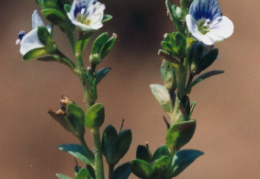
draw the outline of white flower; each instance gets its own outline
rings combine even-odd
[[[224,16],[222,16],[221,10],[219,4],[217,0],[194,0],[190,7],[189,12],[189,13],[186,17],[186,23],[188,28],[190,32],[197,40],[202,42],[207,45],[212,45],[217,41],[222,41],[232,35],[234,30],[234,26],[232,22],[228,17]]]
[[[28,33],[27,34],[23,31],[22,31],[18,34],[18,38],[16,42],[16,44],[20,44],[20,52],[23,56],[24,55],[28,52],[34,49],[45,47],[39,39],[37,34],[37,30],[39,26],[45,26],[37,11],[38,10],[35,10],[32,15],[32,30]],[[50,27],[48,27],[47,28],[50,32]]]
[[[78,27],[83,31],[87,31],[94,30],[101,28],[103,26],[102,21],[104,14],[105,5],[100,3],[95,0],[74,0],[70,12],[68,13],[67,14],[72,23]]]

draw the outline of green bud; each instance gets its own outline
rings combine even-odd
[[[105,117],[105,112],[104,108],[102,104],[97,104],[99,103],[95,104],[88,109],[85,117],[85,124],[88,128],[92,129],[93,128],[100,128],[102,125],[104,121]]]
[[[89,58],[90,63],[92,64],[97,65],[101,62],[101,58],[99,54],[97,53],[93,54],[91,54]]]
[[[148,147],[147,146],[139,145],[137,148],[136,154],[136,158],[139,159],[143,160],[149,163],[153,162],[152,161],[152,155]]]

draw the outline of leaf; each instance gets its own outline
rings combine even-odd
[[[130,129],[126,129],[126,130],[121,131],[118,136],[118,140],[115,147],[116,151],[115,149],[115,158],[119,160],[118,161],[126,154],[131,144],[132,140],[132,133]]]
[[[161,75],[164,82],[165,88],[169,90],[174,91],[176,89],[177,85],[177,81],[175,73],[173,68],[170,64],[170,63],[165,60],[164,59],[161,65]]]
[[[75,179],[91,179],[92,178],[89,173],[87,169],[83,168],[81,168],[79,172],[77,174]]]
[[[88,109],[85,117],[85,124],[88,128],[92,129],[90,128],[100,128],[104,121],[105,117],[105,110],[102,104],[97,103],[95,104]]]
[[[59,26],[63,29],[65,29],[67,25],[67,19],[66,15],[57,9],[51,8],[44,8],[46,9],[42,9],[41,11],[44,17],[52,23]]]
[[[193,101],[191,105],[190,110],[189,118],[187,119],[190,119],[194,109],[197,103],[196,101]]]
[[[111,38],[110,36],[110,40],[109,38],[108,40],[103,46],[101,50],[101,54],[100,55],[102,59],[111,51],[114,46],[115,42],[116,42],[117,36],[116,34],[113,34]]]
[[[196,121],[194,120],[190,120],[188,121],[180,122],[176,123],[167,131],[166,140],[166,145],[168,148],[170,153],[173,154],[179,150],[182,147],[189,142],[193,135],[195,131],[196,125]]]
[[[113,174],[113,178],[111,179],[128,179],[128,178],[132,171],[131,170],[130,166],[130,162],[126,162],[128,163],[125,163],[116,168],[116,169]]]
[[[172,175],[170,176],[174,177],[178,175],[187,167],[196,159],[200,156],[204,154],[204,153],[198,150],[182,150],[178,152],[177,152],[174,157],[173,160],[173,168]]]
[[[111,15],[105,14],[103,17],[103,18],[101,22],[104,23],[102,22],[107,22],[111,20],[113,17]]]
[[[137,159],[133,159],[135,160],[131,161],[130,166],[133,173],[137,176],[141,178],[148,179],[152,176],[153,172],[152,166],[147,162],[143,160]]]
[[[89,32],[87,33],[80,37],[80,38],[76,43],[75,47],[75,51],[79,53],[82,53],[86,47],[91,37],[94,32]]]
[[[162,156],[161,158],[157,159],[153,165],[154,176],[155,175],[163,176],[160,178],[165,178],[165,175],[167,175],[167,173],[170,169],[171,162],[171,158],[168,156]]]
[[[102,149],[103,153],[106,157],[108,164],[112,164],[112,165],[116,164],[117,161],[114,156],[115,154],[115,146],[117,142],[118,138],[118,135],[116,130],[112,125],[108,125],[104,131],[103,133],[102,142]]]
[[[55,44],[54,40],[53,40],[51,35],[45,26],[40,26],[39,28],[38,26],[37,33],[39,39],[46,48],[47,48],[48,52],[49,53],[53,53],[55,52],[57,48]]]
[[[198,61],[198,65],[199,71],[200,72],[204,70],[210,66],[217,58],[218,54],[218,49],[216,48],[211,50],[201,57],[202,58]]]
[[[56,173],[56,176],[60,179],[73,179],[70,177],[62,174]]]
[[[57,8],[58,6],[58,0],[36,0],[37,4],[43,9],[44,8]]]
[[[70,122],[71,124],[74,128],[76,133],[73,134],[76,136],[83,136],[85,132],[85,127],[84,123],[85,115],[83,110],[77,105],[73,103],[68,103],[66,107],[66,116]]]
[[[30,60],[46,54],[48,53],[47,49],[44,47],[42,48],[37,48],[30,51],[26,53],[23,57],[24,60]]]
[[[91,54],[100,54],[102,47],[106,44],[109,39],[109,36],[107,32],[103,33],[96,38],[94,42],[92,47]]]
[[[155,151],[155,152],[152,159],[154,161],[164,156],[169,156],[170,155],[168,149],[165,145],[161,146]]]
[[[169,113],[171,110],[170,98],[169,94],[167,90],[164,86],[157,84],[151,84],[150,87],[152,91],[153,94],[159,103],[161,107],[162,107],[164,111]]]
[[[72,7],[68,4],[65,4],[64,7],[65,12],[68,13],[70,12],[71,8]]]
[[[216,70],[212,71],[205,73],[204,74],[200,76],[191,83],[191,87],[195,86],[196,84],[203,80],[212,76],[224,73],[224,71],[220,70]]]
[[[96,85],[106,76],[111,69],[112,68],[104,68],[100,69],[100,70],[96,72]]]
[[[143,160],[149,163],[153,162],[152,161],[152,155],[148,148],[147,147],[142,145],[138,145],[136,153],[136,158],[139,159]]]
[[[86,164],[91,164],[93,156],[87,156],[86,152],[85,151],[81,145],[75,144],[64,144],[57,147],[62,151],[66,152],[77,158],[81,161],[85,163]]]

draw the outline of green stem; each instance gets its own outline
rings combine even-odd
[[[95,128],[91,129],[92,136],[93,138],[94,148],[95,162],[95,166],[96,178],[99,179],[104,179],[104,174],[102,152],[100,136],[99,128]]]
[[[88,156],[91,163],[93,164],[94,162],[94,154],[93,153],[88,147],[83,136],[77,138],[79,139],[82,146],[86,152],[87,156]]]
[[[75,39],[72,31],[70,30],[69,29],[66,33],[69,40],[71,46],[73,50],[74,53],[75,50]]]
[[[114,170],[114,165],[109,165],[109,179],[112,179],[113,178]]]

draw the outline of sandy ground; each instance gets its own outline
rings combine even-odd
[[[31,27],[31,14],[37,7],[33,0],[21,0],[5,1],[1,0],[0,33],[0,124],[0,178],[15,179],[38,179],[55,178],[56,172],[73,176],[74,158],[58,150],[57,145],[65,143],[79,143],[76,139],[48,116],[47,111],[51,109],[55,110],[59,108],[59,99],[61,95],[68,95],[78,104],[84,108],[82,91],[78,80],[68,68],[57,63],[47,63],[35,61],[25,62],[19,53],[19,46],[15,45],[17,34],[20,30],[30,31]],[[224,14],[234,21],[235,27],[235,32],[231,38],[222,43],[217,43],[216,47],[220,48],[219,59],[209,69],[221,69],[226,71],[223,75],[217,76],[196,86],[192,92],[191,99],[198,102],[193,117],[197,119],[197,129],[193,139],[185,148],[198,149],[204,151],[205,155],[199,158],[177,178],[184,179],[255,179],[260,178],[259,162],[260,140],[260,103],[259,92],[260,86],[259,33],[260,29],[259,16],[259,1],[251,0],[244,1],[240,0],[219,0]],[[102,1],[107,7],[105,12],[114,16],[113,21],[106,24],[100,32],[107,31],[111,34],[114,32],[118,34],[118,40],[114,49],[104,61],[100,67],[110,66],[112,70],[98,87],[99,95],[98,101],[104,104],[106,111],[106,119],[102,129],[110,123],[119,129],[122,119],[125,118],[125,128],[131,128],[133,133],[133,141],[130,150],[121,162],[125,162],[134,158],[137,145],[142,144],[148,141],[152,151],[164,143],[164,137],[166,130],[162,118],[165,114],[159,106],[149,90],[149,83],[162,83],[159,72],[161,59],[157,54],[164,33],[174,31],[173,25],[166,16],[166,11],[163,0],[111,0],[109,1]],[[59,30],[55,29],[54,33],[59,47],[70,56],[71,52],[67,40]],[[90,133],[86,132],[86,138],[91,146]],[[132,174],[130,178],[136,178]]]

